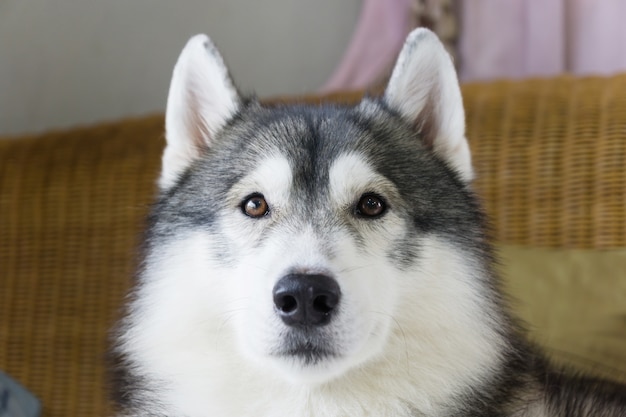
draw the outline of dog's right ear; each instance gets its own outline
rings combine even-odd
[[[240,104],[239,96],[221,56],[207,35],[196,35],[189,40],[180,55],[174,69],[168,96],[165,122],[167,144],[163,155],[161,176],[158,183],[162,190],[172,186],[181,174],[200,154],[202,150],[210,146],[216,135],[236,112]]]

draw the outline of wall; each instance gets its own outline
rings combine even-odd
[[[345,49],[359,14],[361,0],[265,0],[259,1],[221,0],[1,0],[0,5],[0,134],[32,132],[160,111],[164,108],[171,71],[177,56],[189,36],[201,32],[209,34],[220,49],[236,81],[243,91],[256,91],[259,96],[302,93],[318,89],[330,75]]]

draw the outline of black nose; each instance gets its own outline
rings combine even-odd
[[[338,304],[341,296],[339,285],[335,280],[325,275],[303,274],[292,274],[279,279],[273,290],[273,298],[276,311],[286,325],[293,326],[319,326],[327,324],[330,320],[334,311]]]

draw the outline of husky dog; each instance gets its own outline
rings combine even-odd
[[[220,56],[206,35],[194,36],[185,47],[174,70],[166,112],[166,145],[159,184],[160,194],[149,219],[143,262],[125,319],[117,331],[115,347],[118,416],[189,417],[256,417],[579,416],[626,416],[626,390],[620,386],[588,379],[566,377],[554,370],[523,338],[499,291],[481,209],[470,188],[473,172],[465,131],[464,110],[453,63],[434,33],[419,28],[409,35],[382,98],[366,98],[355,107],[298,105],[267,107],[239,95]]]

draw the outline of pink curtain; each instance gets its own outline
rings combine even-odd
[[[380,83],[390,71],[406,36],[417,22],[434,28],[445,41],[451,53],[459,58],[457,63],[462,81],[556,75],[565,72],[577,74],[610,74],[626,70],[626,0],[364,0],[360,18],[348,48],[340,64],[321,91],[366,89]],[[456,17],[446,20],[440,18],[447,13]],[[458,19],[460,29],[459,33],[456,23]]]
[[[413,0],[364,0],[360,17],[355,31],[343,59],[331,77],[322,88],[321,92],[328,92],[336,90],[353,90],[367,88],[379,82],[386,73],[390,71],[406,37],[412,28],[413,16]]]
[[[608,74],[626,70],[626,1],[619,0],[460,0],[462,22],[460,39],[461,75],[462,80],[476,80],[496,78],[515,78],[533,76],[548,76],[566,72],[578,74]]]

